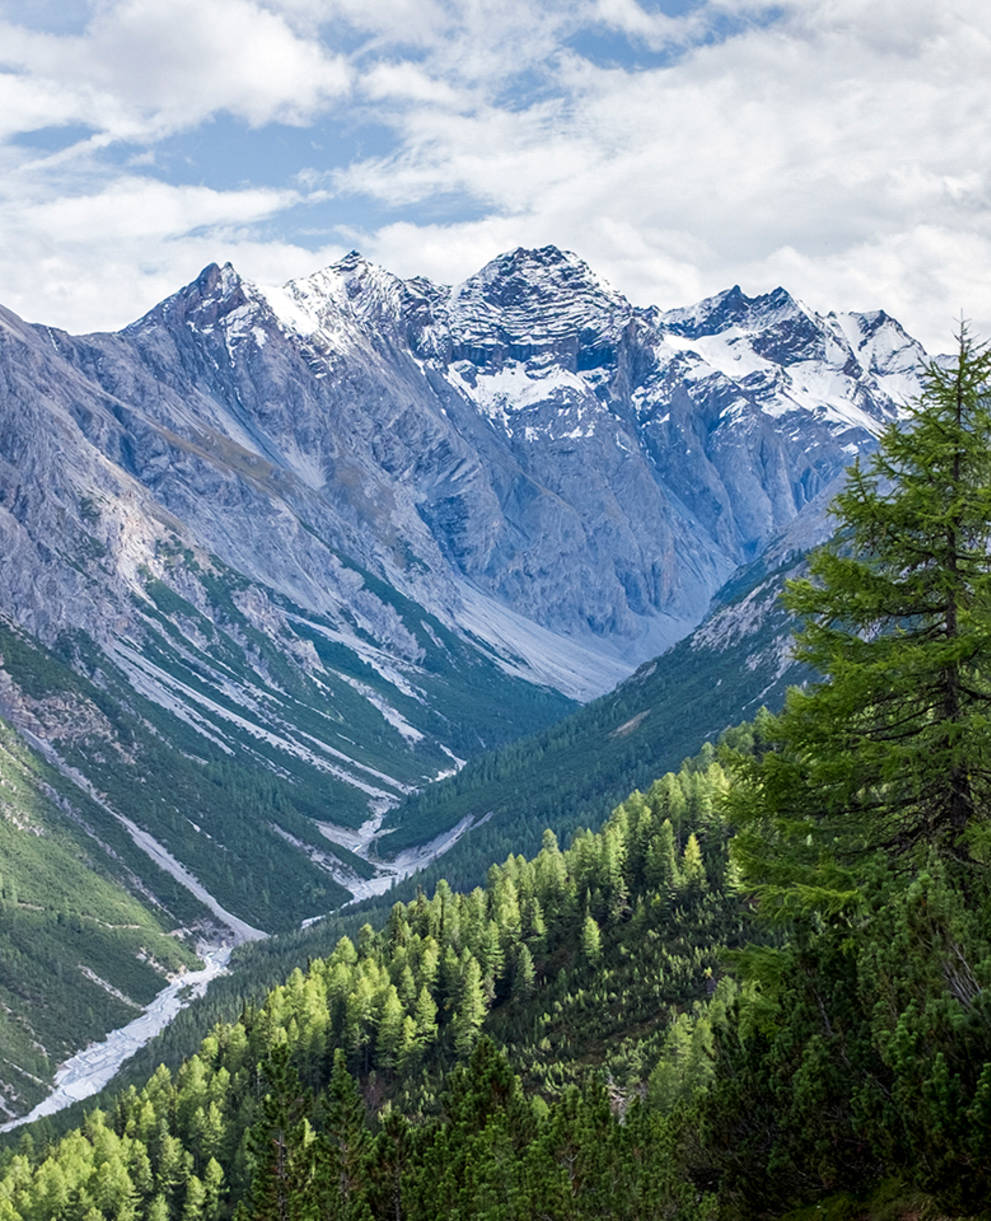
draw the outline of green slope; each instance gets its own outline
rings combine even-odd
[[[22,1113],[46,1094],[55,1065],[109,1028],[126,1024],[165,984],[167,974],[197,962],[194,954],[166,931],[201,912],[187,902],[148,904],[127,864],[111,844],[88,832],[98,808],[26,747],[6,722],[0,721],[0,1092],[0,1106],[9,1114]]]
[[[355,936],[363,921],[381,924],[395,900],[411,900],[421,888],[429,893],[441,878],[457,889],[469,889],[482,881],[491,862],[512,853],[537,851],[545,827],[554,828],[564,844],[580,826],[598,827],[636,782],[646,789],[657,774],[696,752],[705,738],[715,739],[724,727],[738,720],[739,707],[778,704],[787,683],[803,677],[798,668],[782,664],[783,642],[788,641],[788,621],[776,600],[785,578],[801,568],[799,559],[769,574],[758,563],[722,592],[723,603],[693,636],[642,669],[622,686],[547,730],[469,763],[458,776],[436,784],[395,811],[395,819],[422,812],[421,835],[427,836],[467,815],[490,818],[464,837],[439,860],[383,897],[358,903],[328,920],[237,950],[235,974],[214,982],[208,995],[185,1011],[124,1070],[127,1081],[138,1081],[162,1060],[174,1066],[193,1050],[213,1021],[232,1017],[299,964],[328,953],[341,934]],[[404,825],[395,834],[415,841]],[[627,732],[614,732],[633,721]]]
[[[602,1087],[593,1084],[581,1104],[568,1087],[589,1074],[632,1103],[649,1065],[663,1058],[680,1016],[711,993],[720,970],[720,946],[741,936],[741,913],[724,892],[727,834],[715,800],[726,783],[719,765],[701,762],[624,803],[601,833],[583,835],[564,853],[550,839],[534,861],[514,858],[492,869],[486,889],[459,896],[446,887],[394,909],[377,931],[368,926],[289,979],[235,1022],[218,1027],[174,1077],[160,1069],[140,1092],[130,1091],[74,1134],[31,1161],[16,1157],[0,1185],[0,1216],[33,1219],[50,1209],[53,1177],[67,1186],[63,1218],[82,1218],[111,1178],[138,1216],[224,1216],[254,1189],[253,1136],[266,1113],[265,1095],[278,1072],[289,1072],[308,1096],[322,1092],[335,1072],[334,1048],[362,1084],[365,1110],[385,1121],[390,1108],[413,1117],[422,1147],[409,1166],[434,1167],[416,1189],[427,1193],[419,1206],[409,1202],[405,1217],[486,1214],[452,1211],[428,1180],[440,1176],[448,1072],[478,1050],[467,1073],[494,1074],[506,1084],[492,1100],[497,1110],[521,1089],[479,1041],[485,1032],[509,1053],[540,1106],[525,1103],[527,1138],[535,1141],[552,1115],[569,1125],[576,1111],[598,1115],[599,1136],[616,1150],[623,1137],[610,1118]],[[630,1185],[631,1197],[686,1199],[686,1185],[666,1175]],[[215,1173],[211,1158],[223,1169],[226,1201],[197,1214],[188,1202]],[[583,1187],[584,1207],[601,1209],[613,1174],[605,1161]],[[651,1121],[641,1134],[653,1144],[664,1137]],[[697,1053],[691,1054],[692,1072],[706,1071]],[[534,1215],[521,1197],[518,1215]]]

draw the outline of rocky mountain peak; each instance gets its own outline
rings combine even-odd
[[[577,297],[584,303],[610,310],[618,308],[629,310],[629,303],[577,255],[552,245],[537,249],[519,247],[492,260],[454,290],[454,296],[460,300],[476,298],[485,300],[494,307],[506,310],[538,301],[541,305],[554,304]]]
[[[905,332],[898,322],[883,310],[865,312],[829,313],[827,320],[849,346],[855,360],[865,373],[875,378],[890,393],[904,400],[913,398],[918,390],[918,370],[925,363],[926,355],[920,344]]]
[[[707,298],[690,307],[668,311],[660,316],[660,322],[665,330],[690,338],[720,334],[734,328],[743,331],[763,330],[772,325],[786,321],[797,323],[809,318],[809,311],[786,290],[780,286],[769,292],[750,298],[737,284],[729,289]]]
[[[308,276],[291,280],[280,286],[259,286],[259,291],[285,328],[305,337],[319,335],[332,347],[344,341],[346,332],[359,328],[390,326],[399,320],[405,295],[404,281],[367,259],[356,250],[352,250],[338,261]]]
[[[519,248],[498,257],[452,290],[446,307],[454,346],[474,350],[477,357],[488,364],[486,349],[508,350],[515,359],[525,359],[542,350],[564,351],[618,337],[633,315],[632,305],[574,253],[549,246],[538,249]]]
[[[185,323],[197,329],[210,328],[227,315],[244,306],[252,295],[252,285],[242,277],[229,261],[221,265],[214,263],[207,265],[194,280],[161,302],[136,321],[124,328],[122,334],[135,333],[167,323]]]

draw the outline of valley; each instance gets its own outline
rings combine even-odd
[[[152,929],[139,953],[164,936],[189,970],[197,938],[249,940],[318,929],[328,913],[382,902],[442,876],[470,886],[505,852],[535,851],[547,825],[565,837],[744,717],[778,701],[796,674],[782,649],[788,621],[773,606],[783,578],[828,531],[823,508],[840,473],[913,394],[923,350],[886,314],[816,315],[781,289],[751,299],[736,287],[687,309],[635,308],[574,255],[549,247],[508,252],[456,287],[398,278],[354,254],[313,276],[272,289],[215,265],[120,333],[73,336],[5,314],[0,319],[0,535],[5,563],[0,599],[0,715],[29,765],[15,809],[46,809],[82,869],[101,868]],[[3,1083],[11,1119],[38,1104],[58,1065],[95,1036],[126,1025],[127,1006],[106,992],[85,1025],[57,1016],[45,1032],[33,1020],[40,997],[12,980]],[[121,989],[130,963],[89,969],[142,1007],[162,988]],[[26,893],[58,928],[59,911],[28,883]]]
[[[991,5],[791,0],[379,0],[7,0],[0,16],[0,1221],[991,1221],[991,125]]]

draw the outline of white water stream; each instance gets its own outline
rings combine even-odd
[[[202,970],[182,974],[170,982],[134,1020],[72,1056],[56,1069],[53,1091],[28,1114],[0,1124],[0,1132],[7,1132],[96,1094],[112,1080],[124,1063],[163,1030],[185,1006],[204,994],[211,980],[225,972],[234,945],[266,938],[268,934],[244,922],[224,909],[190,872],[157,841],[131,821],[113,810],[81,775],[66,766],[46,743],[37,740],[39,749],[124,825],[137,846],[149,855],[156,863],[195,895],[231,930],[232,936],[221,943],[201,944],[197,951],[206,964]],[[375,813],[357,831],[325,823],[316,824],[329,841],[344,846],[375,865],[378,876],[363,880],[344,867],[338,880],[352,893],[351,902],[385,892],[398,881],[423,868],[449,850],[466,831],[487,821],[488,815],[476,821],[470,816],[429,842],[400,852],[392,861],[381,862],[370,858],[386,812],[394,802],[389,799],[371,803]],[[453,768],[441,775],[453,774],[464,762],[452,754]],[[319,916],[302,921],[303,928],[325,917]]]

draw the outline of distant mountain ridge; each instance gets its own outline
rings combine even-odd
[[[587,699],[692,629],[735,568],[756,558],[914,392],[922,349],[885,313],[819,316],[780,289],[751,299],[736,287],[685,310],[636,309],[574,254],[547,248],[506,253],[454,288],[398,278],[353,253],[310,277],[266,289],[216,265],[121,332],[75,337],[4,314],[0,331],[0,536],[7,559],[0,613],[108,688],[102,669],[221,752],[325,789],[329,820],[352,825],[464,758],[515,730],[537,727],[518,711],[531,704],[539,721],[567,707],[540,687]],[[508,709],[472,698],[483,672]]]

